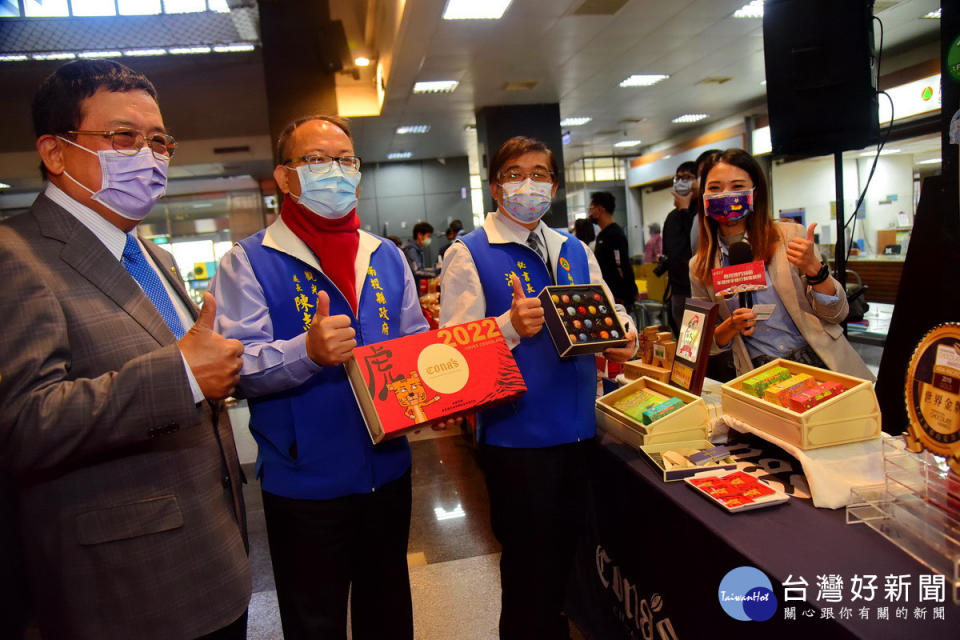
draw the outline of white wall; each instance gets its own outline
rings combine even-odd
[[[912,222],[914,212],[913,185],[913,156],[908,154],[881,156],[878,160],[876,169],[865,198],[866,220],[857,220],[859,238],[859,229],[863,229],[868,252],[878,253],[883,247],[877,248],[877,230],[896,228],[898,212],[904,211]],[[865,183],[872,163],[872,158],[859,158],[860,179]],[[896,196],[895,201],[882,204],[889,196]]]

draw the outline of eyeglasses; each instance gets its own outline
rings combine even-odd
[[[345,156],[333,157],[317,154],[312,154],[288,160],[282,164],[291,164],[303,162],[307,165],[310,172],[316,174],[325,174],[331,171],[334,163],[338,164],[344,174],[356,174],[360,171],[361,158],[357,156]]]
[[[523,181],[529,177],[533,182],[553,182],[552,172],[542,169],[535,169],[528,174],[523,172],[518,169],[508,169],[501,173],[499,177],[501,183],[506,182],[512,182]]]
[[[146,143],[157,157],[172,158],[177,146],[176,140],[170,135],[157,133],[148,138],[136,130],[124,128],[107,131],[89,130],[72,130],[65,133],[72,135],[95,135],[107,138],[111,141],[112,148],[122,155],[136,155]]]

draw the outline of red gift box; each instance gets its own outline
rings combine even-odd
[[[493,318],[485,319],[356,348],[346,366],[347,374],[373,443],[401,435],[409,430],[515,398],[526,391],[526,386],[510,350]]]

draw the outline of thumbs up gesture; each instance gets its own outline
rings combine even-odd
[[[514,328],[521,337],[530,337],[539,332],[544,323],[544,312],[541,301],[537,298],[526,298],[520,280],[516,274],[512,274],[511,280],[513,289],[513,298],[510,310],[510,321]]]
[[[219,400],[232,394],[239,379],[239,374],[242,364],[243,344],[237,340],[227,339],[213,331],[213,325],[216,312],[216,303],[213,295],[208,292],[204,294],[202,307],[195,323],[178,343],[179,348],[206,398],[210,400]]]
[[[822,266],[820,258],[816,253],[814,238],[814,232],[818,223],[811,223],[807,230],[806,237],[796,237],[790,240],[786,248],[787,257],[790,263],[794,265],[804,274],[811,277],[816,276]]]
[[[343,315],[329,316],[330,303],[328,294],[321,290],[318,295],[315,314],[306,336],[306,348],[307,354],[313,361],[322,366],[333,366],[341,364],[350,358],[352,351],[357,344],[355,338],[355,332],[351,325],[349,316]]]

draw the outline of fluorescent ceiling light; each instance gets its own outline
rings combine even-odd
[[[459,502],[454,508],[448,511],[439,506],[435,507],[434,510],[435,516],[438,521],[461,518],[465,517],[465,512],[461,504]]]
[[[124,51],[124,56],[136,57],[167,55],[167,51],[162,48],[154,48],[152,49],[137,49]]]
[[[11,188],[11,185],[4,183],[0,182],[0,189],[4,189]]]
[[[29,59],[27,55],[19,54],[5,54],[0,56],[0,62],[24,61]]]
[[[113,0],[72,0],[72,15],[80,17],[87,16],[112,16],[116,15],[116,7]]]
[[[938,164],[942,163],[942,159],[940,158],[934,158],[917,162],[913,163],[917,165],[934,164]]]
[[[207,10],[206,0],[164,0],[164,12],[168,14],[176,14],[202,12]]]
[[[70,14],[67,4],[67,0],[23,0],[24,17],[68,17]]]
[[[753,0],[733,13],[733,17],[738,18],[762,18],[764,14],[763,9],[763,0]]]
[[[709,117],[708,114],[698,113],[700,114],[685,114],[673,119],[672,122],[677,124],[690,123],[696,122],[705,119]]]
[[[407,125],[401,126],[396,129],[396,133],[401,135],[412,134],[423,134],[429,131],[431,125],[423,124],[417,124],[415,125]]]
[[[446,20],[496,20],[502,17],[512,0],[448,0],[442,17]]]
[[[208,5],[210,10],[214,12],[221,13],[229,13],[230,9],[227,3],[227,0],[208,0]]]
[[[407,159],[412,157],[412,152],[407,151],[405,152],[396,152],[388,153],[388,159],[393,160],[403,159]]]
[[[650,86],[670,77],[669,75],[657,74],[634,74],[619,83],[619,87],[626,87]]]
[[[156,15],[162,13],[162,9],[161,0],[118,0],[118,15]]]
[[[880,153],[880,155],[888,155],[897,154],[902,151],[899,149],[883,149]],[[876,155],[876,151],[866,151],[859,154],[859,157],[873,157]]]
[[[561,120],[560,125],[563,126],[569,126],[571,127],[580,126],[588,123],[593,119],[590,117],[569,117]]]
[[[169,49],[169,53],[176,55],[195,54],[207,54],[211,52],[211,47],[207,46],[195,46],[191,47],[178,47]]]
[[[440,81],[432,81],[416,82],[413,89],[413,93],[450,93],[456,90],[460,82],[453,80],[442,80]]]
[[[354,65],[360,67],[364,67],[369,66],[370,62],[371,62],[369,58],[363,57],[362,56],[354,59]]]
[[[642,143],[642,140],[626,140],[615,143],[613,146],[619,148],[634,147]]]
[[[929,12],[921,18],[928,19],[941,19],[942,8],[938,8],[937,10]]]
[[[235,44],[221,45],[217,45],[213,47],[214,52],[220,53],[239,52],[246,52],[253,51],[255,47],[252,43],[233,43]]]
[[[35,60],[64,60],[76,58],[75,54],[66,52],[52,52],[54,53],[33,54],[32,57]]]
[[[114,50],[112,51],[84,51],[77,54],[79,58],[95,59],[102,58],[120,57],[123,54],[119,51]]]

